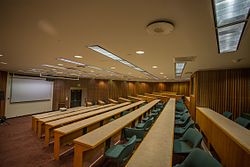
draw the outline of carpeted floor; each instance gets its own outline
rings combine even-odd
[[[64,156],[61,160],[57,161],[53,160],[53,146],[49,148],[44,146],[43,139],[39,139],[31,129],[31,115],[26,117],[22,117],[10,119],[6,120],[10,125],[4,123],[0,125],[0,167],[71,167],[73,162],[73,153]]]

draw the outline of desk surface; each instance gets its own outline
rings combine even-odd
[[[124,101],[131,102],[131,100],[121,97],[120,97],[117,99]]]
[[[109,112],[104,113],[93,117],[88,118],[84,120],[73,123],[59,128],[55,129],[55,131],[61,134],[66,134],[70,133],[79,129],[82,129],[82,127],[85,127],[95,123],[111,117],[124,111],[128,110],[132,108],[140,105],[144,103],[144,101],[139,101],[123,107],[113,110]]]
[[[127,164],[128,167],[172,167],[173,146],[174,134],[175,109],[175,99],[171,98],[166,105],[158,118],[135,152]]]
[[[118,104],[117,103],[119,102],[113,99],[109,98],[108,100],[112,103]]]
[[[114,104],[106,104],[108,105],[101,106],[97,105],[84,108],[84,109],[73,112],[67,113],[62,115],[58,115],[51,117],[50,117],[39,119],[39,121],[44,122],[48,122],[61,119],[68,117],[85,113],[95,110],[103,108],[112,106]]]
[[[115,105],[113,103],[112,106],[104,108],[97,110],[91,111],[93,112],[88,112],[83,114],[77,115],[71,117],[67,117],[63,119],[56,120],[54,121],[48,122],[45,124],[53,127],[57,127],[56,126],[65,124],[70,122],[74,122],[76,120],[82,119],[96,115],[112,110],[117,108],[122,107],[126,105],[130,104],[130,102],[125,102],[123,103]]]
[[[32,115],[33,118],[35,118],[39,119],[53,116],[64,114],[80,110],[87,108],[84,106],[79,106],[81,107],[77,107],[66,109],[68,110],[61,112],[63,111],[57,110],[59,111],[54,111],[40,114]]]
[[[139,100],[140,101],[144,99],[137,97],[133,96],[129,96],[127,97],[135,100]]]
[[[156,99],[157,98],[149,96],[143,95],[136,95],[139,97],[152,99]]]
[[[74,143],[76,143],[79,145],[81,145],[90,149],[92,149],[94,148],[105,141],[113,135],[120,131],[120,130],[146,112],[150,109],[161,100],[155,100],[151,102],[130,113],[111,122],[105,125],[78,138],[74,140]]]
[[[190,103],[190,97],[186,96],[185,97]]]
[[[237,143],[246,151],[250,154],[250,131],[247,129],[239,125],[233,121],[228,119],[222,115],[208,108],[198,107],[197,106],[198,111],[196,112],[200,112],[204,115],[209,119],[221,129],[232,139]]]
[[[158,94],[155,94],[145,93],[145,95],[150,96],[152,96],[162,98],[168,98],[170,97]]]

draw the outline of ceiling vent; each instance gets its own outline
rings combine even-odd
[[[154,35],[166,35],[170,33],[174,30],[174,26],[171,22],[165,21],[156,21],[149,23],[146,28],[146,30],[149,34]]]
[[[192,56],[188,57],[176,57],[174,58],[174,62],[190,62],[195,61],[196,57],[197,56]]]

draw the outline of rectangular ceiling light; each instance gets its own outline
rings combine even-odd
[[[129,67],[134,69],[135,70],[142,72],[146,72],[146,71],[135,65],[123,59],[116,55],[97,45],[92,45],[94,46],[88,46],[88,48],[93,50],[104,55],[105,56],[110,58],[123,64],[129,66]],[[153,79],[158,79],[157,77],[151,74],[149,75],[152,76]]]
[[[64,62],[70,63],[82,66],[85,66],[85,64],[78,62],[67,59],[63,58],[58,58],[58,60],[60,60]]]
[[[232,52],[237,50],[243,30],[245,23],[246,22],[242,22],[237,24],[225,27],[219,28],[217,30],[218,37],[219,43],[219,47],[220,53]]]
[[[180,77],[182,74],[185,67],[185,64],[187,63],[183,62],[176,62],[175,65],[175,71],[176,77]]]
[[[241,22],[246,20],[247,19],[250,5],[250,0],[214,0],[215,10],[216,17],[216,21],[217,27],[220,27],[229,24],[237,22]]]
[[[215,21],[217,37],[219,52],[219,53],[223,53],[232,52],[237,50],[240,43],[241,37],[243,33],[244,28],[246,25],[249,15],[250,4],[250,0],[213,0],[214,9]]]

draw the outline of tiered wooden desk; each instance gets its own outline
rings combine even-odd
[[[64,144],[62,143],[67,143],[80,136],[84,134],[83,129],[85,129],[85,133],[87,133],[109,122],[110,118],[114,117],[119,118],[121,113],[125,111],[132,110],[132,111],[136,109],[141,105],[145,102],[144,101],[140,101],[131,104],[99,115],[85,119],[84,120],[73,123],[54,130],[54,157],[57,161],[59,159],[60,151],[60,146]]]
[[[137,97],[141,98],[148,102],[150,102],[158,98],[155,97],[153,97],[142,95],[137,95]]]
[[[133,102],[131,100],[121,97],[119,97],[118,100],[120,102]]]
[[[185,104],[187,107],[190,112],[190,97],[185,96]]]
[[[127,105],[131,103],[130,102],[126,102],[124,103],[123,103],[104,108],[90,112],[85,113],[83,114],[77,115],[70,117],[69,117],[62,119],[49,122],[48,121],[45,125],[45,145],[48,146],[50,142],[50,139],[53,134],[53,131],[54,129],[70,123],[85,119],[93,116],[107,112],[117,108],[119,108]]]
[[[140,119],[143,115],[151,110],[160,100],[155,100],[151,102],[128,114],[93,131],[74,140],[75,145],[74,146],[74,167],[80,167],[84,166],[85,167],[89,166],[94,162],[101,158],[103,155],[107,146],[105,141],[110,141],[111,145],[115,143],[120,140],[121,132],[123,128],[127,126],[129,127],[133,124],[134,124],[136,120]]]
[[[239,125],[231,120],[216,112],[208,108],[196,107],[196,121],[198,124],[202,133],[204,134],[208,144],[208,148],[212,149],[213,148],[218,155],[220,159],[223,166],[228,167],[249,167],[250,163],[250,131],[247,129]]]
[[[53,121],[61,119],[68,117],[85,113],[98,109],[108,107],[114,105],[112,104],[107,104],[109,105],[101,106],[96,106],[86,107],[85,109],[72,112],[64,114],[57,115],[45,118],[38,119],[37,122],[37,131],[34,132],[36,132],[38,137],[42,137],[42,135],[44,132],[44,124],[47,122]]]
[[[129,161],[126,166],[129,167],[172,167],[173,146],[174,136],[174,132],[175,110],[175,99],[171,98],[167,103],[160,115],[150,130]]]
[[[168,92],[153,92],[153,94],[161,95],[166,96],[168,96],[170,98],[175,98],[177,100],[181,99],[183,96],[184,95],[177,95],[177,93],[175,92],[170,93]]]
[[[105,105],[105,102],[101,100],[98,100],[98,104],[101,105]]]
[[[138,101],[142,101],[144,99],[137,97],[133,96],[129,96],[127,97],[133,101],[133,102]]]
[[[145,93],[146,96],[148,96],[156,98],[161,99],[162,102],[167,102],[169,100],[169,96],[159,95],[161,94],[157,95],[159,94],[155,94]]]
[[[108,99],[110,103],[117,104],[118,104],[118,101],[117,101],[113,99],[110,98]]]
[[[37,123],[38,119],[46,118],[54,116],[61,115],[76,111],[84,109],[86,109],[86,107],[82,106],[81,107],[77,107],[68,109],[67,110],[62,112],[63,111],[54,111],[40,114],[32,115],[32,131],[33,129],[36,133],[37,129]]]

